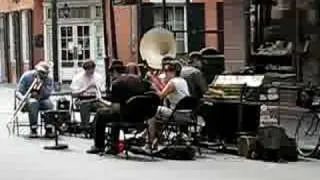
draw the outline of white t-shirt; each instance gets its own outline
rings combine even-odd
[[[103,78],[99,73],[95,72],[94,73],[92,76],[87,76],[85,73],[85,71],[82,71],[77,74],[76,74],[72,80],[70,87],[72,91],[76,91],[84,88],[87,87],[88,84],[95,83],[99,86],[102,91],[105,91],[105,83]],[[96,91],[96,89],[95,88],[91,88],[85,93],[95,93]]]
[[[174,109],[177,103],[182,99],[187,96],[190,96],[188,85],[185,79],[184,79],[180,77],[176,77],[174,78],[170,79],[168,83],[172,82],[173,83],[175,87],[175,91],[170,94],[166,97],[169,100],[170,104],[170,108],[173,109]]]

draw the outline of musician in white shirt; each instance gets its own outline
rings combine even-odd
[[[73,96],[74,96],[78,97],[80,104],[79,102],[81,121],[81,126],[86,128],[89,124],[90,118],[90,112],[95,112],[97,108],[98,108],[102,105],[100,103],[93,101],[84,101],[82,100],[94,99],[92,98],[96,96],[96,89],[97,85],[99,87],[101,91],[105,91],[105,83],[103,77],[99,73],[95,71],[96,64],[93,60],[89,60],[84,62],[82,66],[83,70],[76,74],[73,79],[70,87],[72,91]]]
[[[173,110],[181,99],[185,98],[186,96],[190,96],[188,85],[185,79],[181,78],[180,75],[182,67],[181,66],[177,61],[173,60],[171,62],[169,61],[163,64],[163,70],[165,74],[165,81],[167,82],[165,86],[162,90],[156,88],[157,94],[161,97],[159,98],[164,99],[166,105],[160,106],[158,108],[155,118],[151,119],[149,122],[150,141],[154,144],[152,145],[155,146],[157,142],[155,140],[160,137],[161,122],[164,121],[168,120],[171,115]]]

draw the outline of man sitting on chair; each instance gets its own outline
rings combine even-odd
[[[101,107],[100,103],[93,101],[81,101],[83,100],[94,99],[92,98],[96,96],[96,86],[98,86],[103,92],[105,88],[105,83],[102,76],[97,72],[95,72],[96,63],[92,60],[88,60],[84,62],[83,63],[82,67],[83,69],[84,70],[75,75],[70,86],[72,91],[72,95],[78,97],[79,103],[81,122],[81,127],[84,128],[89,127],[90,117],[90,112],[94,112],[100,107]]]
[[[35,138],[38,136],[37,133],[38,120],[39,110],[46,110],[53,109],[53,105],[49,98],[54,87],[53,84],[53,80],[48,76],[49,72],[49,66],[46,62],[42,61],[36,65],[35,70],[31,70],[24,73],[21,77],[18,84],[16,95],[18,99],[22,100],[24,96],[28,90],[31,86],[34,80],[38,77],[43,84],[39,91],[31,91],[31,97],[26,100],[26,105],[24,110],[28,112],[30,127],[30,137]],[[52,130],[52,126],[46,125],[46,137],[53,137],[54,135]]]
[[[111,71],[113,78],[112,84],[111,99],[112,102],[105,102],[105,107],[98,109],[95,118],[94,123],[95,121],[94,128],[94,145],[91,149],[87,151],[87,153],[94,154],[100,153],[104,152],[105,146],[105,134],[106,124],[109,122],[115,122],[120,120],[120,106],[123,106],[127,100],[134,96],[138,95],[142,95],[144,92],[148,91],[144,83],[140,78],[138,74],[132,74],[126,73],[126,68],[118,63],[113,63],[114,67],[111,68]],[[111,147],[107,150],[106,154],[116,154],[117,152],[116,147],[116,143],[118,139],[119,133],[119,129],[113,128],[111,131]]]

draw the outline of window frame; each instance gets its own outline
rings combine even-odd
[[[187,23],[187,15],[186,4],[184,3],[179,2],[176,2],[172,3],[168,3],[166,4],[168,9],[171,8],[173,9],[173,15],[174,13],[175,15],[175,8],[183,8],[183,28],[182,30],[176,29],[174,28],[169,30],[172,31],[174,33],[176,40],[177,43],[182,40],[182,38],[177,39],[177,34],[179,33],[183,33],[184,35],[184,39],[183,37],[184,44],[183,48],[184,52],[177,52],[178,56],[180,54],[182,55],[188,53],[188,42]],[[160,13],[162,10],[162,4],[160,3],[155,3],[153,7],[153,13],[155,13],[155,10],[160,9]],[[160,23],[162,28],[162,21],[158,23],[155,21],[159,20],[156,18],[155,19],[155,14],[153,14],[154,18],[154,22],[153,23],[154,27],[158,27],[160,26]],[[175,18],[176,16],[174,15],[174,21],[175,23]],[[177,44],[177,50],[179,49]],[[162,16],[162,13],[159,15]],[[159,19],[162,20],[162,17]],[[168,21],[168,17],[167,15],[167,19]],[[159,24],[159,25],[155,25],[158,24]]]

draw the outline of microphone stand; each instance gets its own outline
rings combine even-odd
[[[54,117],[55,117],[53,122],[54,128],[55,140],[55,144],[51,146],[45,146],[44,149],[47,150],[63,150],[68,149],[68,145],[66,144],[60,144],[58,141],[59,137],[58,133],[58,129],[60,125],[63,121],[62,115],[63,117],[64,113],[71,113],[67,110],[54,110],[52,111],[47,111],[47,113],[54,113]]]

